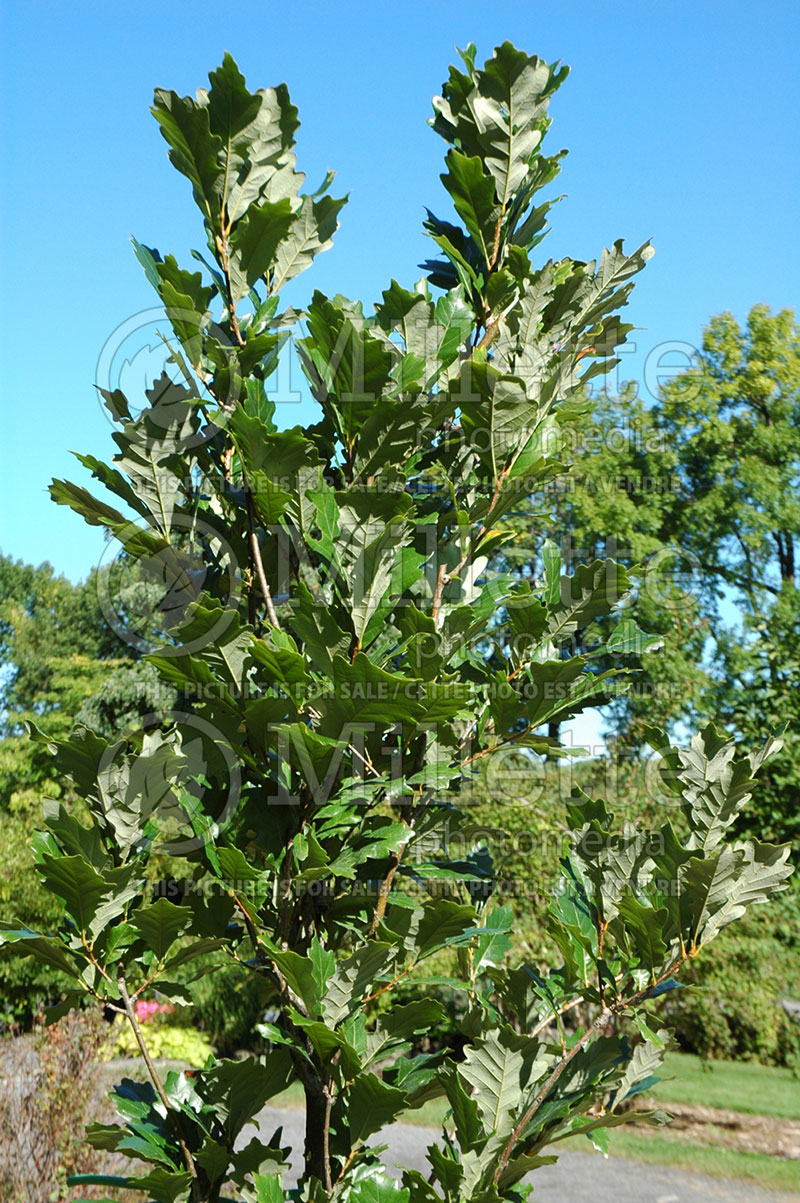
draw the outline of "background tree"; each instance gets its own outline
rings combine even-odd
[[[713,318],[705,331],[696,364],[664,388],[655,418],[678,454],[679,502],[676,536],[703,568],[703,602],[712,633],[713,671],[700,708],[724,714],[744,739],[766,720],[787,731],[785,749],[760,787],[748,821],[782,839],[798,840],[800,804],[800,774],[797,768],[798,669],[795,650],[800,613],[796,560],[800,523],[800,329],[789,309],[772,314],[765,305],[756,305],[742,328],[729,312]],[[739,611],[739,620],[728,618],[732,602]]]
[[[3,735],[18,733],[25,718],[45,714],[52,710],[65,710],[71,721],[84,697],[92,694],[92,685],[80,688],[81,666],[91,662],[123,658],[127,650],[111,630],[101,610],[93,578],[76,586],[63,577],[57,577],[48,563],[36,567],[0,556],[0,653],[4,666],[1,688],[0,713]],[[75,694],[69,698],[67,707],[63,707],[64,689],[71,674],[74,679]]]
[[[721,581],[732,587],[741,605],[757,615],[767,597],[776,597],[783,585],[795,585],[795,553],[800,524],[800,331],[789,309],[773,315],[764,304],[753,307],[743,330],[729,312],[710,319],[695,364],[663,388],[657,410],[658,423],[678,451],[681,499],[689,504],[692,516],[680,531],[685,546],[695,554],[708,575],[707,589],[717,593]]]
[[[36,721],[53,737],[66,738],[77,723],[109,736],[138,724],[143,715],[166,715],[174,701],[174,691],[159,681],[153,667],[140,662],[134,648],[111,629],[99,603],[97,574],[76,585],[54,574],[51,564],[34,566],[0,556],[0,655],[4,664],[0,685],[0,841],[4,850],[0,872],[0,906],[33,927],[51,928],[58,920],[59,906],[41,885],[30,856],[30,839],[40,821],[44,796],[70,798],[70,786],[44,746],[28,738],[25,722]],[[57,1000],[67,980],[51,966],[17,958],[0,960],[0,1024],[28,1025],[37,1013]]]

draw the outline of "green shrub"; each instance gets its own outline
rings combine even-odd
[[[202,1034],[194,1028],[174,1023],[167,1022],[147,1025],[146,1033],[148,1049],[153,1058],[183,1061],[195,1067],[202,1067],[213,1052],[212,1047]],[[118,1017],[113,1026],[113,1042],[110,1046],[111,1055],[119,1057],[139,1056],[139,1049],[132,1030],[124,1018]]]
[[[786,886],[789,848],[731,842],[727,835],[758,769],[778,753],[777,740],[744,754],[710,722],[686,750],[650,731],[686,835],[622,825],[601,800],[576,791],[566,809],[570,838],[548,920],[564,969],[513,966],[514,911],[494,901],[491,860],[447,796],[472,782],[476,763],[521,747],[552,757],[560,725],[627,683],[626,657],[650,642],[624,612],[633,577],[611,560],[566,571],[555,543],[541,546],[542,577],[522,582],[485,572],[504,513],[560,470],[557,422],[631,329],[616,314],[652,247],[626,255],[620,240],[597,261],[533,262],[547,205],[529,211],[535,192],[556,175],[560,157],[539,157],[548,100],[566,73],[503,43],[481,69],[470,45],[437,99],[434,127],[448,142],[443,180],[465,229],[431,216],[425,225],[444,257],[425,264],[439,298],[392,283],[372,319],[357,303],[315,292],[298,350],[323,421],[279,431],[265,386],[295,313],[278,315],[280,284],[329,242],[342,200],[301,193],[292,146],[297,117],[284,86],[252,94],[229,55],[196,100],[158,89],[154,107],[177,168],[191,177],[214,260],[210,282],[137,243],[136,251],[183,348],[172,355],[204,385],[198,395],[165,377],[155,382],[139,415],[119,391],[105,397],[117,423],[115,468],[98,464],[94,474],[143,526],[66,481],[53,482],[52,495],[117,536],[148,582],[155,572],[184,603],[163,607],[165,644],[148,656],[162,678],[194,700],[162,730],[107,739],[78,728],[67,741],[42,735],[92,814],[86,828],[68,806],[50,807],[37,846],[41,876],[66,909],[57,937],[0,924],[0,938],[64,966],[74,979],[67,1007],[89,994],[132,1024],[150,1080],[113,1088],[121,1123],[91,1132],[91,1142],[149,1163],[148,1173],[123,1180],[161,1203],[213,1203],[223,1197],[282,1200],[288,1149],[242,1137],[262,1106],[296,1081],[306,1095],[302,1197],[361,1203],[380,1198],[521,1203],[520,1182],[556,1141],[586,1134],[600,1148],[622,1102],[652,1084],[669,1036],[652,1013],[685,965],[727,924]],[[160,1073],[147,1053],[145,995],[183,996],[190,961],[201,978],[210,952],[223,952],[274,991],[277,1022],[261,1026],[272,1046],[267,1058],[213,1062],[193,1077]],[[370,1137],[435,1095],[447,1095],[454,1124],[429,1151],[432,1174],[406,1169],[401,1192],[379,1164]],[[464,1054],[408,1058],[413,1039],[435,1036],[444,1015],[435,998],[389,1008],[369,1032],[365,1013],[407,978],[434,990],[443,982],[440,958],[453,955],[469,1008],[463,1020]],[[183,904],[152,888],[164,846],[176,847],[195,864]],[[575,632],[614,613],[607,643],[575,644]],[[203,594],[185,596],[196,577]]]

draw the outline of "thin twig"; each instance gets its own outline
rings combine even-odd
[[[255,519],[253,509],[252,495],[247,478],[243,475],[243,484],[245,492],[248,527],[248,540],[254,566],[261,590],[263,594],[270,622],[276,629],[280,630],[280,623],[275,608],[272,596],[266,577],[257,534],[255,527]]]
[[[125,1011],[154,1087],[169,1117],[177,1138],[186,1167],[192,1179],[192,1198],[200,1200],[199,1180],[196,1166],[192,1155],[181,1132],[178,1118],[167,1096],[159,1075],[145,1042],[132,1000],[128,992],[124,974],[120,972],[117,979],[118,988],[125,1007]]]
[[[437,623],[438,617],[442,602],[444,588],[447,577],[445,566],[442,563],[438,568],[437,579],[432,604],[432,616],[434,623]]]
[[[285,853],[282,862],[280,873],[280,911],[281,943],[284,951],[288,949],[289,945],[288,939],[291,920],[289,906],[292,896],[292,869],[294,837],[290,836],[287,841]]]
[[[463,555],[452,570],[448,572],[443,564],[439,566],[433,600],[431,614],[435,624],[438,620],[439,614],[442,604],[444,587],[451,581],[456,578],[465,566],[469,558],[470,553],[469,548]]]
[[[332,1191],[332,1183],[330,1163],[330,1121],[333,1099],[330,1087],[327,1083],[324,1088],[325,1098],[325,1109],[323,1133],[323,1166],[325,1191],[330,1195]]]
[[[233,300],[232,285],[230,276],[227,235],[224,230],[216,239],[217,247],[220,253],[220,258],[226,285],[228,308],[231,325],[237,342],[240,347],[244,345],[245,340],[241,333],[236,315],[235,304]]]
[[[416,966],[416,961],[406,967],[390,981],[366,997],[363,1001],[363,1005],[373,1001],[392,988],[412,971]]]
[[[527,1035],[534,1037],[548,1027],[554,1017],[560,1017],[584,1001],[583,995],[565,1004],[559,1008],[555,1008],[544,1017],[544,1019]]]
[[[275,628],[280,629],[280,624],[266,577],[257,536],[254,529],[250,535],[256,570],[260,586],[264,595],[267,610],[270,621]]]
[[[490,263],[488,265],[491,272],[497,264],[502,226],[503,214],[502,208],[497,219],[494,236]]]
[[[370,926],[367,933],[368,938],[374,936],[380,923],[384,916],[394,877],[401,861],[403,849],[393,855],[391,864],[380,885],[375,909]]]

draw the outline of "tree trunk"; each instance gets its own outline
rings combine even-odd
[[[305,1162],[304,1179],[314,1175],[329,1193],[331,1187],[328,1142],[328,1136],[330,1120],[330,1101],[321,1082],[308,1082],[304,1083],[306,1110],[306,1121],[304,1155]]]

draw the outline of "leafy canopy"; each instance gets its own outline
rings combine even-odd
[[[266,386],[298,315],[280,310],[279,287],[329,244],[342,202],[302,191],[293,149],[297,118],[284,86],[251,94],[229,55],[195,100],[158,90],[153,108],[176,168],[190,180],[209,243],[206,275],[137,244],[137,252],[173,326],[172,370],[152,386],[140,415],[119,391],[105,397],[117,425],[114,467],[83,457],[105,494],[57,480],[52,496],[116,537],[150,589],[158,579],[168,596],[147,660],[183,700],[168,722],[115,738],[79,727],[68,739],[47,739],[92,814],[88,826],[55,800],[33,849],[42,881],[64,906],[59,930],[36,933],[6,922],[3,941],[63,970],[72,983],[59,1011],[89,996],[128,1016],[151,1078],[114,1089],[121,1123],[90,1127],[92,1144],[132,1155],[147,1168],[125,1180],[158,1201],[285,1198],[287,1155],[280,1133],[255,1135],[255,1115],[293,1079],[304,1087],[307,1123],[299,1197],[309,1200],[522,1200],[528,1172],[554,1158],[547,1148],[576,1135],[602,1146],[623,1102],[652,1082],[668,1037],[650,1013],[682,968],[725,925],[785,885],[786,849],[728,840],[728,830],[773,742],[748,758],[710,726],[683,752],[655,734],[670,788],[692,833],[681,843],[667,821],[655,833],[616,825],[603,802],[578,795],[551,924],[564,961],[553,973],[511,964],[513,913],[494,903],[491,857],[469,838],[469,815],[452,803],[481,762],[510,748],[550,757],[567,753],[547,729],[626,687],[626,654],[639,644],[624,610],[632,579],[623,565],[600,559],[566,574],[554,544],[542,547],[543,574],[530,582],[487,567],[506,537],[500,522],[513,504],[559,472],[563,427],[586,381],[607,370],[628,329],[617,316],[651,247],[626,253],[620,241],[594,262],[534,260],[549,205],[538,196],[560,165],[542,154],[549,99],[567,74],[504,43],[480,69],[470,45],[435,103],[434,129],[448,142],[443,182],[460,224],[430,216],[425,224],[439,252],[413,290],[392,281],[371,315],[356,301],[314,293],[296,347],[321,415],[316,425],[279,430]],[[150,990],[180,1000],[190,965],[202,972],[212,951],[269,984],[278,1018],[263,1027],[271,1052],[248,1062],[211,1059],[195,1073],[161,1075],[148,1057],[134,1002]],[[431,1177],[406,1169],[400,1186],[387,1176],[370,1141],[384,1124],[438,1094],[451,1104],[441,1142],[430,1147]],[[436,1027],[442,1008],[424,989],[440,979],[443,953],[470,997],[463,1061],[443,1051],[409,1056],[412,1039]],[[151,859],[166,848],[190,863],[187,876],[147,887]],[[565,655],[579,626],[611,617],[609,641]],[[408,977],[420,985],[418,1000],[379,1011],[371,1005]],[[587,1025],[570,1022],[579,1002],[591,1008]]]

